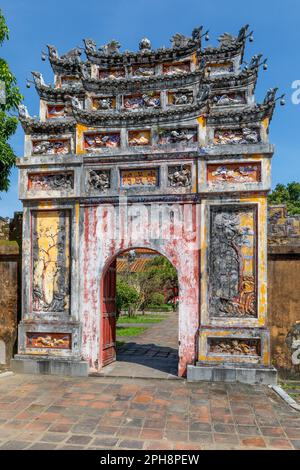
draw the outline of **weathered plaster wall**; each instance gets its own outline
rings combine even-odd
[[[83,332],[83,342],[82,351],[84,359],[88,360],[91,368],[96,370],[99,366],[100,322],[101,305],[100,300],[100,289],[102,277],[112,260],[122,251],[136,247],[145,247],[153,249],[165,256],[172,262],[178,273],[180,302],[179,309],[179,375],[184,375],[187,363],[194,362],[196,355],[195,349],[199,318],[199,301],[198,297],[199,273],[199,250],[196,243],[197,237],[196,226],[200,227],[197,222],[199,208],[196,204],[158,205],[156,214],[150,205],[132,206],[128,212],[117,206],[94,206],[82,208],[83,216],[83,224],[80,247],[81,284],[80,307]],[[156,233],[161,229],[161,237],[157,238]],[[163,221],[163,226],[159,228],[161,221]],[[163,215],[162,219],[159,214]]]
[[[0,218],[0,283],[1,287],[0,298],[0,366],[8,365],[12,356],[17,335],[17,322],[19,307],[19,291],[20,285],[19,281],[20,253],[19,245],[16,240],[20,240],[22,220],[20,213],[16,213],[13,220]]]
[[[285,206],[281,206],[270,207],[268,234],[268,288],[269,310],[269,320],[271,339],[271,351],[273,363],[283,377],[287,376],[298,378],[300,377],[300,216],[288,216]]]

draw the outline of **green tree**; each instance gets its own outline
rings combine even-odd
[[[300,183],[294,181],[286,185],[282,184],[277,184],[274,190],[270,193],[268,197],[268,201],[270,205],[282,204],[286,204],[289,215],[293,215],[300,214]]]
[[[121,279],[118,279],[116,285],[116,305],[117,315],[118,317],[122,310],[128,310],[128,316],[131,317],[135,314],[136,310],[136,306],[139,300],[139,293],[135,288],[131,286],[125,281]]]
[[[23,98],[16,84],[16,79],[11,72],[7,63],[4,59],[0,58],[0,89],[1,93],[0,106],[0,191],[7,191],[9,187],[9,178],[11,169],[15,163],[16,157],[12,148],[8,142],[10,138],[16,131],[18,123],[18,118],[13,114]],[[1,9],[0,12],[0,45],[2,45],[5,40],[9,39],[9,31]]]

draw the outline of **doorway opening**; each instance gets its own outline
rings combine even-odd
[[[169,260],[158,252],[147,248],[134,248],[122,252],[113,259],[103,275],[101,290],[100,358],[101,370],[102,375],[126,376],[133,377],[174,378],[178,375],[178,309],[180,298],[177,271]]]

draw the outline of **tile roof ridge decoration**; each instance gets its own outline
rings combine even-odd
[[[74,130],[76,125],[76,120],[71,116],[60,118],[61,119],[42,121],[36,117],[31,117],[28,112],[27,107],[22,104],[18,106],[19,120],[23,128],[26,133],[43,132],[47,131],[50,133],[58,132],[60,130]]]
[[[162,47],[155,50],[152,49],[150,40],[147,38],[143,38],[139,44],[139,51],[128,51],[120,52],[120,43],[115,40],[111,40],[106,44],[97,49],[96,42],[92,39],[84,39],[85,51],[88,60],[93,63],[99,61],[104,63],[109,60],[111,66],[113,63],[128,64],[144,62],[146,58],[149,62],[159,62],[168,59],[172,59],[186,56],[201,49],[201,34],[204,26],[200,26],[192,31],[191,38],[178,33],[172,36],[171,41],[172,47],[168,48]]]

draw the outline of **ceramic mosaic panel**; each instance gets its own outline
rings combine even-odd
[[[125,110],[130,111],[134,111],[143,109],[147,108],[152,109],[161,107],[161,101],[159,93],[146,93],[142,94],[129,95],[124,97],[124,103],[123,105]]]
[[[63,154],[67,154],[71,153],[71,144],[70,139],[52,139],[48,140],[32,140],[32,155],[48,155]]]
[[[227,355],[239,355],[256,356],[260,356],[261,347],[261,343],[260,339],[246,338],[208,338],[208,354]]]
[[[141,130],[136,131],[129,131],[128,134],[128,142],[129,146],[139,146],[150,145],[151,141],[151,131],[149,130]]]
[[[116,98],[114,97],[98,97],[92,99],[92,105],[93,109],[98,110],[106,110],[115,109],[116,107]]]
[[[70,293],[70,211],[66,210],[40,210],[32,212],[32,302],[34,311],[43,312],[53,312],[61,313],[69,311]]]
[[[239,129],[229,129],[215,130],[214,139],[214,144],[218,145],[235,144],[255,144],[260,142],[260,135],[258,129],[245,128]]]
[[[181,62],[164,64],[163,67],[163,73],[167,75],[180,74],[184,74],[190,72],[190,62],[188,61],[184,61],[186,62]]]
[[[125,70],[120,68],[113,68],[109,69],[105,69],[99,70],[99,78],[102,79],[116,79],[120,78],[125,77]]]
[[[179,129],[173,128],[175,129],[164,129],[160,130],[159,135],[159,139],[158,141],[159,145],[164,145],[168,144],[181,143],[188,144],[197,142],[197,128],[185,129]]]
[[[35,348],[56,349],[71,349],[71,333],[54,333],[26,332],[26,348]]]
[[[62,173],[56,172],[54,173],[46,173],[48,174],[40,173],[34,173],[28,175],[28,188],[32,190],[67,190],[73,188],[74,178],[73,173]]]
[[[227,93],[223,93],[214,95],[213,100],[214,104],[217,106],[226,106],[235,105],[246,104],[246,97],[244,92],[229,92]]]
[[[193,91],[191,90],[181,90],[179,91],[173,92],[169,92],[168,95],[168,104],[177,106],[178,105],[185,105],[192,104],[194,100],[193,95]]]
[[[256,209],[252,206],[219,206],[211,208],[210,219],[209,277],[209,312],[211,317],[237,317],[246,318],[257,317],[256,270],[256,245],[257,241],[256,216]]]
[[[86,151],[95,150],[102,148],[115,148],[120,146],[120,133],[85,133],[84,136],[84,147]]]
[[[136,66],[132,68],[132,76],[136,76],[137,77],[141,76],[144,77],[151,76],[155,75],[155,68],[151,66],[146,66],[142,65],[144,66]]]
[[[52,105],[48,104],[47,107],[47,118],[51,119],[53,118],[57,118],[64,117],[66,113],[65,112],[65,106],[63,105]]]
[[[255,163],[253,162],[248,162],[246,163],[216,164],[211,164],[207,165],[207,180],[210,185],[216,185],[222,183],[244,183],[261,182],[261,166],[260,162]]]
[[[210,76],[216,76],[225,74],[233,72],[233,64],[229,62],[227,63],[220,64],[218,63],[210,63],[206,65],[206,69]]]

